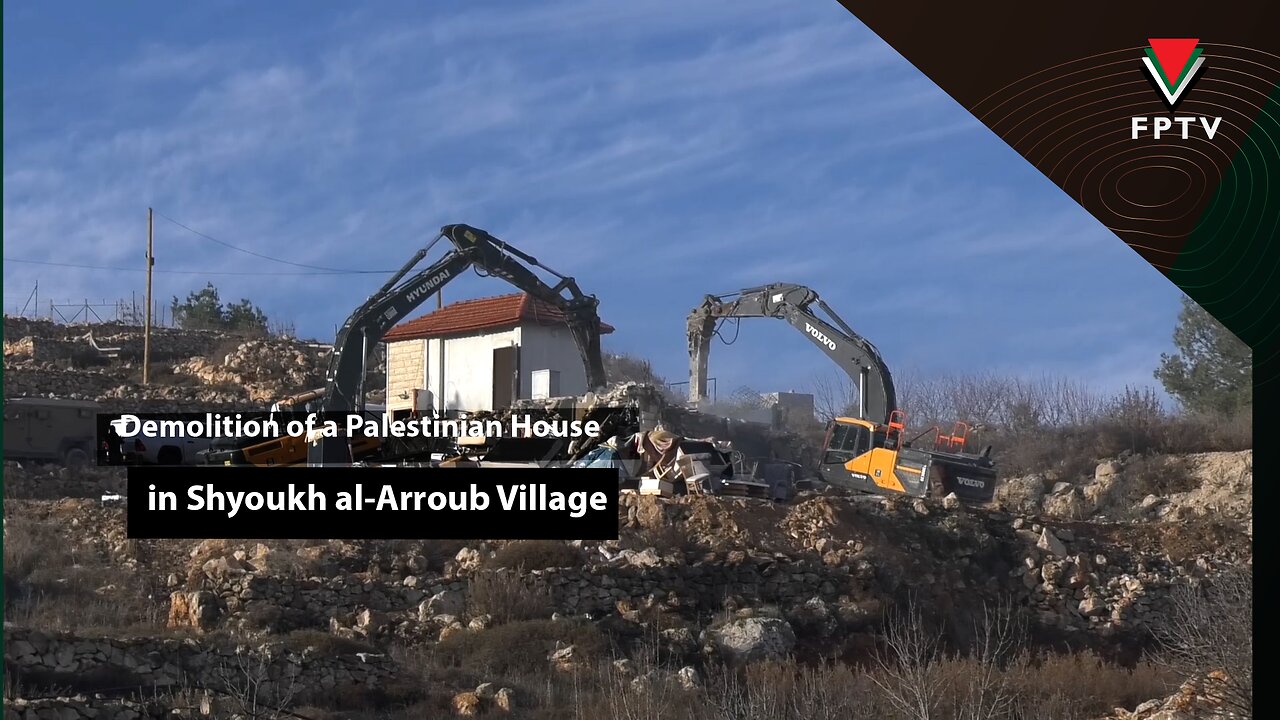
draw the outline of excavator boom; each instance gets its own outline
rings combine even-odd
[[[745,289],[728,295],[705,297],[701,305],[691,312],[687,320],[690,361],[690,399],[696,401],[705,397],[710,347],[717,323],[727,319],[750,317],[771,317],[785,320],[834,361],[856,383],[859,390],[859,413],[861,418],[877,423],[885,423],[890,412],[896,408],[896,396],[890,372],[874,345],[851,329],[812,289],[800,285],[780,283]],[[822,318],[813,311],[814,306],[823,311],[829,320]]]
[[[372,349],[394,325],[468,269],[474,268],[479,274],[501,278],[530,295],[558,308],[562,313],[583,359],[590,390],[604,387],[606,380],[601,351],[598,300],[593,296],[582,293],[574,279],[551,270],[529,255],[477,228],[461,224],[445,225],[434,240],[418,252],[376,292],[351,314],[338,333],[326,375],[326,387],[319,406],[325,412],[357,412],[363,409],[365,368]],[[309,464],[347,463],[351,461],[350,448],[344,437],[326,437],[311,446],[308,455]],[[448,239],[454,248],[439,260],[421,271],[409,275],[441,238]],[[539,268],[554,275],[558,281],[552,286],[543,281],[526,265]]]

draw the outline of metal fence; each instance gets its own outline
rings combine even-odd
[[[145,302],[136,297],[113,300],[84,298],[80,300],[49,300],[47,304],[36,306],[30,303],[15,307],[8,315],[24,318],[47,320],[60,324],[122,324],[142,327],[145,322]],[[173,327],[172,311],[169,305],[153,300],[152,323],[154,327]]]

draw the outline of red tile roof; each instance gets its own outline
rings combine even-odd
[[[469,334],[530,324],[539,325],[559,325],[565,323],[565,316],[554,306],[524,293],[482,298],[457,302],[417,318],[398,324],[385,334],[383,339],[388,342]],[[611,333],[615,329],[602,321],[601,333]]]

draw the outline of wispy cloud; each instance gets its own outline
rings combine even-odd
[[[679,378],[685,371],[683,318],[703,294],[774,280],[809,283],[897,362],[980,367],[1000,363],[1082,368],[1119,377],[1126,363],[1104,361],[1127,348],[1140,355],[1166,342],[1165,313],[1116,325],[1117,310],[1173,302],[1171,288],[927,80],[834,3],[798,6],[778,0],[637,3],[565,0],[497,5],[389,3],[330,13],[270,6],[240,15],[170,14],[161,42],[140,23],[50,60],[23,27],[55,27],[42,9],[6,9],[4,224],[7,257],[140,268],[147,205],[226,241],[304,263],[353,268],[396,268],[444,223],[469,221],[509,240],[599,295],[609,321],[621,328],[610,344],[652,356],[660,371]],[[320,278],[283,275],[270,278],[209,275],[229,297],[249,296],[305,332],[325,337],[378,282],[378,277]],[[744,325],[740,344],[716,357],[727,383],[799,385],[827,362],[787,329]],[[21,289],[40,279],[42,298],[120,297],[141,286],[141,275],[5,263],[5,283]],[[157,227],[158,269],[289,271],[224,249],[163,221]],[[158,296],[183,295],[206,277],[158,275]],[[507,291],[468,277],[446,289],[447,298]],[[1053,340],[1058,327],[1072,327],[1072,342]]]

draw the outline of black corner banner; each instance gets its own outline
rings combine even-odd
[[[128,468],[128,538],[399,539],[557,539],[605,540],[618,538],[618,475],[615,470],[598,468],[232,467],[181,468],[138,466]]]
[[[1173,0],[1157,3],[1085,1],[1067,5],[1000,0],[977,3],[887,3],[868,0],[839,0],[854,15],[1252,348],[1259,369],[1280,365],[1280,210],[1280,3],[1267,0],[1225,0],[1210,3]]]

